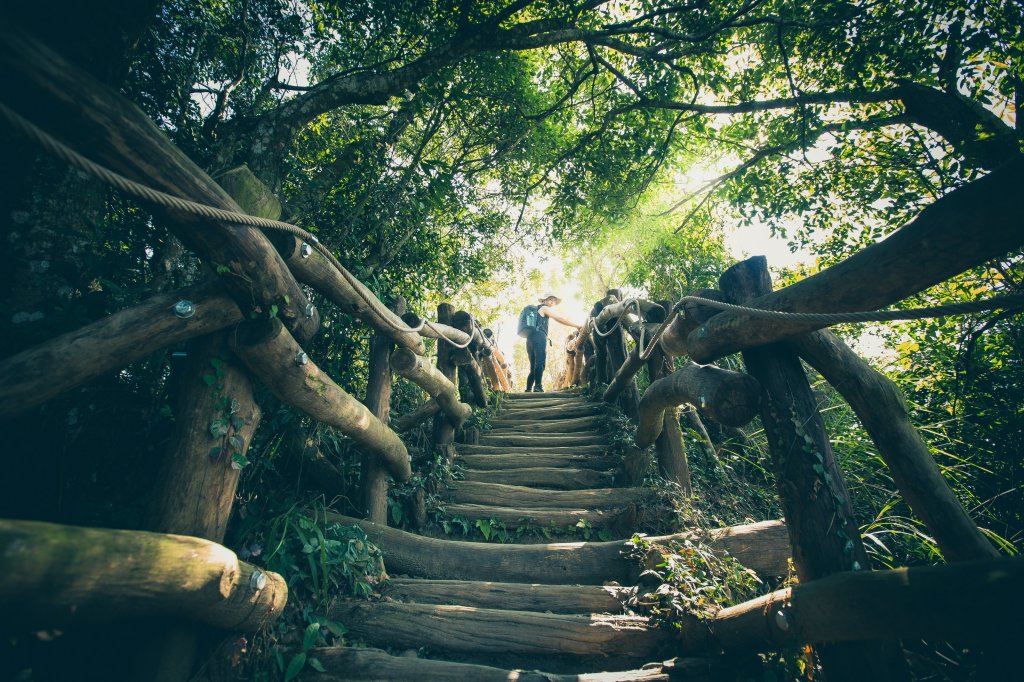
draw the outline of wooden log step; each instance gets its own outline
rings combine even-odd
[[[610,457],[591,454],[539,454],[515,451],[498,454],[487,454],[463,455],[459,457],[464,466],[476,470],[499,470],[539,467],[550,468],[587,468],[605,471],[610,469],[617,465]]]
[[[609,450],[606,443],[590,445],[530,447],[500,445],[456,444],[456,449],[459,455],[485,455],[504,454],[518,452],[541,455],[542,454],[564,455],[585,454],[594,454],[603,455]]]
[[[490,505],[466,504],[448,504],[446,510],[449,515],[463,517],[472,520],[482,519],[499,521],[508,528],[526,525],[562,529],[573,529],[579,521],[584,520],[593,528],[615,528],[624,519],[631,521],[636,515],[624,509],[593,510],[583,509],[513,508]]]
[[[500,545],[424,537],[364,520],[328,512],[328,519],[334,523],[361,526],[371,540],[383,549],[388,573],[426,578],[560,584],[602,584],[609,581],[632,585],[640,572],[636,563],[622,556],[623,541],[562,543],[538,545]],[[790,548],[787,530],[782,521],[766,521],[712,530],[707,540],[715,550],[726,551],[747,567],[764,576],[777,576],[787,574]],[[648,538],[651,542],[665,545],[694,538],[693,532]]]
[[[577,674],[554,674],[536,671],[510,670],[490,666],[420,658],[415,656],[395,656],[375,648],[331,647],[310,650],[309,657],[318,660],[325,669],[324,673],[309,672],[309,679],[319,682],[406,682],[410,680],[429,680],[433,682],[509,682],[513,680],[517,682],[667,682],[671,679],[684,679],[688,682],[710,682],[711,663],[702,659],[673,660],[635,670]],[[685,669],[685,677],[678,677],[679,672]],[[303,670],[303,679],[308,674]]]
[[[512,406],[506,406],[498,413],[496,418],[509,420],[520,419],[555,419],[572,418],[586,416],[600,415],[604,413],[604,409],[597,405],[589,403],[575,403],[567,405],[560,405]]]
[[[544,392],[513,392],[508,394],[509,401],[523,401],[536,400],[557,399],[568,400],[581,398],[578,394],[562,392],[563,391],[548,391]]]
[[[464,473],[464,481],[478,481],[566,490],[611,487],[614,483],[614,472],[602,472],[590,469],[538,467],[516,469],[480,471],[468,469]]]
[[[516,433],[512,434],[495,434],[491,432],[486,432],[480,436],[480,445],[505,445],[529,447],[534,446],[545,447],[556,446],[569,447],[579,445],[606,445],[608,441],[606,436],[595,434],[547,434],[537,435]]]
[[[384,595],[397,601],[441,605],[457,605],[481,608],[573,614],[606,613],[623,613],[623,604],[636,590],[632,587],[588,585],[558,585],[424,579],[392,578],[384,589]]]
[[[449,497],[452,502],[472,504],[489,504],[513,507],[582,508],[595,509],[608,508],[643,502],[651,497],[652,491],[641,488],[602,488],[586,490],[551,490],[486,482],[460,480],[449,483]]]
[[[410,604],[394,602],[340,602],[328,610],[329,617],[346,624],[351,637],[361,639],[372,645],[416,649],[425,647],[433,651],[468,653],[518,654],[535,656],[564,655],[602,657],[609,656],[646,660],[658,660],[669,655],[669,647],[674,639],[670,632],[650,626],[646,617],[596,614],[585,615],[541,613],[444,605]]]
[[[603,417],[596,416],[569,419],[547,420],[512,420],[496,419],[491,421],[491,434],[524,432],[529,433],[593,433],[602,429],[606,422]]]

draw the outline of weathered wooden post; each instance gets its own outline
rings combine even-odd
[[[763,390],[761,412],[793,551],[793,559],[801,582],[811,581],[837,572],[870,569],[869,559],[861,540],[845,483],[839,470],[803,367],[797,354],[778,344],[744,350],[743,356],[748,372],[760,382]],[[826,674],[833,682],[845,680],[899,680],[907,678],[906,666],[897,647],[878,642],[823,644],[819,650]],[[729,302],[741,304],[752,298],[772,292],[765,257],[754,257],[730,267],[720,278],[721,290]]]
[[[434,419],[432,442],[436,448],[443,451],[447,460],[451,462],[454,458],[454,436],[456,428],[446,414],[439,412]],[[442,340],[438,340],[436,367],[450,382],[455,383],[457,369],[451,358],[452,347]],[[438,306],[437,317],[439,323],[451,326],[455,310],[451,304],[443,303]]]
[[[660,470],[663,477],[680,485],[684,495],[688,497],[692,495],[692,481],[682,434],[674,410],[667,410],[664,415],[662,432],[655,441],[655,448]],[[672,361],[659,346],[655,346],[647,362],[649,378],[652,383],[672,373]]]
[[[392,375],[390,365],[390,355],[395,346],[391,338],[380,332],[373,334],[370,344],[366,404],[367,408],[385,424],[389,423],[392,386]],[[388,491],[387,468],[374,453],[365,452],[362,458],[361,465],[363,510],[368,519],[376,523],[387,524],[387,499]],[[398,316],[406,312],[406,301],[399,296],[389,308]]]

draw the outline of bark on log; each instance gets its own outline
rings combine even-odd
[[[660,471],[663,477],[679,485],[684,496],[688,497],[692,496],[692,481],[686,451],[678,421],[673,410],[664,410],[662,430],[654,442]],[[666,355],[659,345],[654,348],[648,362],[648,374],[652,383],[670,374],[674,366],[669,356]]]
[[[452,446],[457,426],[453,424],[450,416],[442,411],[435,416],[433,426],[432,438],[434,446],[444,451],[446,459],[450,462],[454,457],[454,450]],[[453,356],[460,352],[468,357],[468,350],[459,351],[447,343],[440,342],[437,346],[436,368],[448,381],[454,385],[457,378],[457,371]],[[442,325],[450,325],[455,311],[453,306],[448,303],[438,304],[437,313],[438,323]]]
[[[645,448],[652,444],[661,432],[665,410],[685,403],[695,404],[705,414],[716,421],[731,426],[739,426],[747,423],[756,415],[760,400],[760,386],[751,376],[710,365],[702,366],[689,361],[685,366],[668,376],[653,382],[646,390],[640,404],[636,443],[638,447]]]
[[[526,452],[533,454],[579,454],[588,453],[598,455],[607,454],[608,448],[606,441],[594,444],[581,446],[577,445],[567,446],[563,445],[547,446],[531,446]],[[459,448],[459,454],[499,454],[515,450],[524,450],[515,446],[499,445],[461,444]]]
[[[245,457],[261,416],[248,375],[227,349],[225,334],[216,334],[193,345],[182,390],[175,411],[175,431],[161,467],[153,497],[150,528],[158,532],[197,536],[217,542],[223,541],[235,496],[240,470],[232,466],[232,455],[237,454]],[[213,436],[213,428],[218,429],[219,436]]]
[[[584,519],[593,529],[616,528],[625,532],[633,532],[636,528],[622,528],[624,518],[631,520],[635,518],[635,511],[621,508],[595,510],[587,509],[554,509],[534,508],[520,509],[489,505],[453,503],[447,506],[447,512],[452,515],[465,518],[472,522],[479,519],[495,520],[513,528],[527,523],[542,527],[574,530],[575,524]]]
[[[522,421],[557,420],[590,416],[602,414],[603,410],[600,405],[581,402],[574,402],[562,405],[567,401],[561,401],[554,403],[537,403],[551,405],[546,407],[526,408],[510,405],[506,400],[498,418],[503,422]]]
[[[392,376],[389,363],[390,354],[394,348],[394,343],[390,336],[378,331],[371,340],[369,356],[366,408],[385,425],[390,422],[390,402],[392,390]],[[367,517],[377,523],[387,523],[388,493],[387,467],[374,453],[364,453],[361,462],[361,478],[363,510]],[[405,312],[406,304],[404,299],[398,298],[389,309],[398,317]]]
[[[460,454],[459,459],[469,468],[480,471],[487,470],[517,469],[530,467],[573,468],[587,468],[602,471],[614,468],[615,464],[612,458],[605,456],[595,456],[591,454],[548,454],[507,452],[495,454]]]
[[[228,210],[241,211],[237,204],[205,173],[168,139],[146,114],[117,91],[101,83],[29,35],[15,32],[6,26],[0,34],[0,62],[3,84],[11,92],[19,92],[8,105],[86,156],[131,179],[173,195]],[[267,311],[276,306],[281,320],[303,340],[310,338],[319,326],[318,313],[306,317],[307,297],[263,233],[253,227],[215,222],[178,211],[166,211],[176,235],[206,262],[227,268],[220,281],[245,314],[256,305]]]
[[[503,484],[458,480],[450,482],[448,497],[455,502],[470,504],[492,504],[513,507],[583,508],[597,509],[644,503],[651,497],[651,491],[643,488],[614,488],[558,491]]]
[[[438,370],[425,363],[422,358],[405,349],[396,349],[391,356],[391,367],[395,372],[424,389],[435,401],[456,428],[466,421],[472,415],[472,408],[467,404],[459,402],[455,385]]]
[[[520,447],[571,447],[589,445],[600,445],[607,446],[607,437],[599,434],[543,434],[539,435],[525,434],[507,434],[488,432],[481,436],[480,445],[498,445]]]
[[[868,556],[862,542],[847,487],[838,467],[802,365],[797,355],[779,344],[745,350],[742,355],[748,370],[760,383],[763,390],[761,414],[793,549],[793,559],[800,582],[808,582],[837,572],[871,568]],[[897,647],[877,642],[824,644],[819,650],[826,675],[835,680],[902,680],[908,677],[905,662]],[[755,257],[732,266],[720,277],[721,289],[732,303],[744,303],[754,296],[762,296],[771,291],[771,282],[764,257]]]
[[[419,333],[401,330],[408,328],[401,317],[392,312],[376,295],[350,273],[351,282],[321,253],[290,233],[272,234],[272,241],[287,265],[298,280],[310,286],[336,305],[344,312],[363,321],[377,332],[389,337],[397,346],[407,348],[418,354],[423,354],[425,349]]]
[[[1024,183],[1024,158],[1005,164],[984,177],[951,192],[924,209],[915,219],[881,241],[864,249],[836,265],[787,287],[745,302],[752,307],[799,312],[839,312],[872,310],[885,307],[967,270],[1020,247],[1024,240],[1024,230],[1020,230],[1020,217],[1024,209],[1019,189]],[[714,317],[686,338],[690,353],[695,361],[708,362],[740,350],[765,344],[826,326],[818,323],[788,323],[750,318],[747,314],[727,312]]]
[[[480,365],[476,359],[472,358],[470,362],[464,365],[459,366],[458,372],[466,377],[466,383],[469,387],[472,397],[472,404],[478,407],[485,407],[489,404],[482,371]]]
[[[914,512],[920,517],[936,540],[947,560],[956,561],[996,557],[1000,554],[981,532],[948,485],[926,445],[911,422],[903,396],[892,381],[874,369],[831,332],[819,331],[795,338],[791,343],[798,353],[824,377],[851,405],[876,445],[887,465],[899,490]]]
[[[145,532],[76,527],[29,521],[0,520],[0,570],[5,578],[0,583],[0,609],[4,621],[21,629],[48,628],[144,617],[181,618],[229,630],[255,631],[279,617],[287,599],[287,586],[282,577],[238,560],[235,553],[216,543],[192,537]]]
[[[398,435],[376,417],[361,403],[336,384],[309,359],[295,340],[275,318],[266,322],[243,326],[239,333],[231,335],[232,349],[256,376],[282,401],[295,407],[312,418],[336,427],[368,451],[379,456],[397,480],[404,481],[412,476],[408,452]]]
[[[842,573],[797,585],[721,611],[715,618],[712,630],[723,648],[732,651],[764,651],[808,643],[860,640],[867,638],[950,640],[964,644],[1006,646],[1020,629],[1020,614],[1024,607],[1024,560],[1017,558],[998,558],[958,563],[954,565],[902,568],[894,570]]]
[[[659,343],[666,354],[676,357],[681,357],[689,354],[687,343],[687,336],[702,324],[720,311],[709,307],[693,303],[686,303],[682,311],[674,320],[662,336]],[[718,290],[701,289],[693,291],[689,294],[714,300],[724,301],[724,297]]]
[[[558,543],[539,545],[499,545],[431,538],[328,512],[330,522],[362,526],[370,539],[382,548],[389,573],[428,578],[463,580],[494,580],[512,582],[601,585],[608,581],[632,585],[639,576],[640,569],[636,562],[622,556],[623,541]],[[710,530],[708,541],[716,551],[726,551],[745,566],[764,576],[786,575],[790,548],[784,524],[776,520]],[[695,538],[693,532],[647,538],[654,544],[665,545]]]
[[[394,420],[391,427],[398,433],[404,433],[416,427],[428,419],[432,418],[440,411],[440,407],[437,402],[431,398],[413,411]]]
[[[601,430],[607,420],[601,415],[593,415],[574,418],[558,419],[521,420],[496,419],[491,421],[492,433],[499,432],[551,433],[567,435],[571,433],[578,433],[592,435],[595,430]]]
[[[610,371],[608,375],[611,379],[609,383],[610,388],[614,383],[619,371],[627,365],[626,332],[621,325],[605,339],[607,348]],[[624,413],[631,419],[635,421],[639,418],[639,406],[640,398],[634,375],[635,371],[627,377],[623,376],[621,389],[616,387],[619,404]]]
[[[512,680],[516,682],[611,682],[608,673],[562,675],[536,671],[508,670],[489,666],[401,656],[393,656],[381,650],[370,648],[334,647],[310,650],[310,657],[316,657],[328,670],[311,678],[319,682],[347,682],[391,680],[430,680],[434,682],[508,682]],[[689,661],[668,661],[658,666],[646,666],[642,669],[613,673],[615,682],[667,682],[678,677],[679,668],[687,667],[683,678],[689,682],[711,682],[715,679],[726,679],[712,676],[709,662],[694,663]]]
[[[464,472],[464,480],[490,482],[512,485],[561,490],[611,487],[615,482],[615,475],[610,471],[603,472],[591,469],[539,467],[525,467],[517,469],[478,471],[469,469]]]
[[[434,605],[455,604],[478,608],[504,609],[518,611],[534,611],[569,614],[618,613],[623,612],[623,602],[633,594],[635,588],[614,586],[580,585],[558,585],[392,578],[385,589],[384,595],[398,601]]]
[[[160,295],[10,357],[0,362],[0,419],[12,418],[102,374],[119,369],[143,358],[160,349],[237,324],[243,320],[242,313],[232,299],[212,285],[204,285],[165,295]],[[193,317],[182,319],[174,314],[173,308],[182,298],[190,301],[195,305]]]
[[[385,645],[403,649],[425,647],[434,650],[475,654],[516,654],[534,656],[563,655],[604,657],[609,656],[648,660],[660,660],[669,656],[673,638],[670,632],[649,624],[648,617],[592,614],[588,616],[538,613],[441,605],[407,604],[391,602],[341,602],[328,610],[329,617],[344,622],[352,635],[377,646]]]

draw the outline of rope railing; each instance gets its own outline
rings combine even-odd
[[[0,117],[13,128],[57,158],[113,187],[139,199],[167,208],[185,212],[202,218],[263,229],[288,233],[300,238],[313,246],[349,284],[365,305],[372,307],[379,305],[379,301],[374,301],[363,291],[361,282],[345,268],[329,249],[311,232],[298,226],[285,222],[218,208],[169,194],[130,179],[107,168],[87,158],[0,102]],[[382,315],[380,321],[396,332],[419,334],[425,326],[432,329],[446,342],[459,349],[467,348],[471,341],[461,344],[448,337],[428,320],[424,319],[415,327],[397,324]]]

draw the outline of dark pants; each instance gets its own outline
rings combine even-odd
[[[542,389],[542,378],[545,367],[546,357],[547,339],[547,335],[537,332],[532,332],[527,338],[527,352],[530,365],[530,369],[526,385],[526,391],[531,391],[533,388]]]

